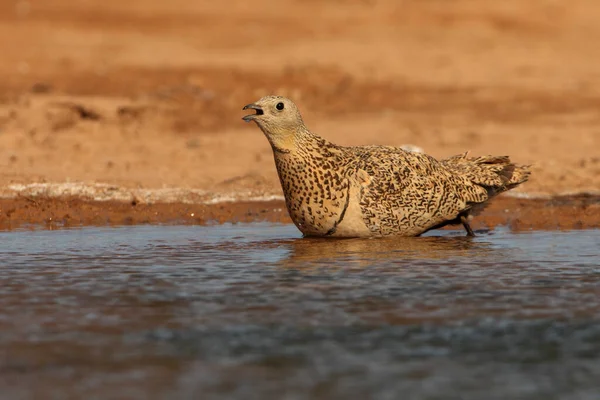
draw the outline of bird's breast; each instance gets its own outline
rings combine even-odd
[[[305,235],[316,236],[334,235],[343,220],[350,201],[350,180],[329,165],[318,160],[310,160],[283,155],[275,158],[277,169],[284,194],[288,211],[291,218],[296,225]]]

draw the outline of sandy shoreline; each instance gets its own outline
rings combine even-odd
[[[234,201],[210,201],[202,202],[185,200],[163,201],[150,201],[134,197],[127,201],[111,199],[102,200],[88,196],[64,196],[30,195],[21,193],[17,196],[0,198],[0,230],[31,229],[53,229],[89,226],[114,226],[144,224],[212,225],[226,223],[268,222],[289,224],[291,221],[286,211],[284,201],[280,199],[258,198]],[[476,217],[472,223],[473,229],[492,229],[500,225],[509,227],[512,231],[600,228],[600,196],[587,194],[545,198],[524,198],[502,195],[495,199],[481,215]]]

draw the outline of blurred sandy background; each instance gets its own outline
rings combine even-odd
[[[215,2],[182,0],[84,0],[20,1],[3,0],[0,9],[0,188],[39,182],[60,183],[69,182],[102,183],[124,188],[176,188],[231,192],[281,194],[269,145],[255,125],[241,122],[242,106],[268,93],[290,96],[297,102],[310,129],[341,145],[414,143],[438,158],[471,150],[472,154],[510,155],[518,163],[535,164],[532,180],[517,190],[528,194],[600,191],[600,3],[595,0],[446,0],[318,1],[264,0]]]

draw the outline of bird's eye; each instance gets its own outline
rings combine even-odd
[[[280,111],[284,109],[284,103],[281,102],[277,103],[276,108],[276,109]]]

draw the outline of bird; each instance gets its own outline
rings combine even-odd
[[[255,113],[242,117],[243,121],[256,123],[270,143],[289,215],[304,237],[330,237],[335,238],[401,236],[418,236],[428,231],[450,225],[463,225],[467,236],[475,236],[469,221],[482,210],[492,198],[527,181],[530,175],[530,166],[513,164],[508,156],[491,156],[469,157],[468,152],[439,160],[426,154],[383,145],[343,146],[335,144],[310,131],[304,123],[298,107],[293,101],[282,96],[268,95],[242,108]]]

